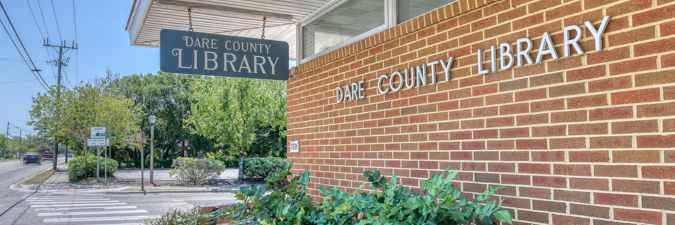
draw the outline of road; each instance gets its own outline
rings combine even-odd
[[[11,224],[60,224],[64,225],[73,224],[139,224],[150,219],[160,216],[173,209],[184,210],[190,209],[195,206],[232,204],[236,201],[231,193],[173,193],[151,194],[94,194],[75,192],[53,192],[47,193],[39,192],[31,196],[31,193],[7,189],[11,185],[52,165],[44,162],[41,166],[33,165],[21,165],[17,162],[0,163],[0,214],[0,225]]]

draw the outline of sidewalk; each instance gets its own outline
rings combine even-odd
[[[115,174],[118,179],[108,179],[108,187],[104,185],[102,176],[97,183],[94,178],[89,178],[96,184],[73,184],[68,181],[68,172],[67,164],[60,164],[57,171],[41,185],[23,185],[24,179],[12,187],[16,189],[28,192],[34,192],[37,188],[39,192],[46,193],[53,192],[73,192],[88,193],[111,194],[137,194],[160,193],[218,193],[225,192],[227,193],[238,190],[241,186],[253,183],[259,185],[263,183],[249,182],[245,181],[241,182],[236,180],[238,170],[232,169],[221,174],[221,179],[217,180],[215,184],[195,186],[188,186],[178,185],[176,180],[167,175],[169,170],[155,170],[155,180],[154,184],[149,182],[149,171],[146,171],[144,186],[145,191],[141,191],[140,170],[120,170]]]

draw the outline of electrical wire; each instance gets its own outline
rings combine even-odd
[[[36,25],[37,26],[40,33],[43,38],[44,41],[45,37],[43,33],[42,32],[41,28],[40,28],[38,23],[35,17],[31,6],[28,0],[26,0],[26,4],[27,3],[32,16]]]
[[[21,40],[8,15],[4,7],[4,4],[3,6],[1,1],[0,4],[0,6],[2,9],[7,19],[15,34],[17,39],[21,45],[27,57],[31,62],[33,66],[33,69],[30,70],[33,71],[37,72],[37,74],[41,79],[44,83],[45,85],[48,83],[46,83],[37,69],[25,47]],[[9,36],[9,33],[4,25],[4,23],[2,24]],[[18,49],[18,48],[14,42],[16,48]]]
[[[59,25],[57,17],[55,10],[55,8],[53,0],[51,0],[53,12],[54,14],[56,24],[60,39],[63,40],[61,34]]]
[[[16,49],[24,60],[25,63],[29,68],[42,87],[47,91],[47,89],[43,83],[39,82],[38,76],[36,75],[34,70],[33,70],[25,59],[23,55],[18,47],[14,41],[6,27],[2,21],[1,19],[0,22],[10,38]]]
[[[36,81],[39,79],[32,79],[30,80],[13,81],[5,82],[0,82],[0,84],[11,84],[16,83],[27,82],[32,81]]]
[[[47,39],[51,38],[50,37],[46,23],[46,19],[45,21],[43,11],[41,7],[40,0],[38,0],[38,4],[40,11],[41,16],[43,21],[43,25],[44,25],[47,36]]]

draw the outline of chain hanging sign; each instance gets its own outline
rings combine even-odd
[[[278,80],[287,80],[289,76],[289,46],[287,42],[256,39],[212,34],[164,29],[160,31],[160,68],[161,72],[235,77]]]

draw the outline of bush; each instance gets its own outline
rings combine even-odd
[[[244,161],[244,175],[249,178],[254,179],[264,179],[278,171],[282,170],[286,167],[287,163],[286,159],[282,158],[272,157],[265,158],[246,158]]]
[[[121,160],[123,161],[119,161],[119,169],[124,168],[126,169],[131,168],[135,168],[140,169],[141,167],[141,161],[139,160]],[[154,162],[154,168],[171,168],[174,160],[172,159],[163,160],[159,159],[155,159]],[[146,158],[144,164],[144,168],[150,168],[150,160]]]
[[[87,159],[85,164],[84,156],[79,156],[68,161],[68,174],[70,182],[74,182],[83,178],[96,176],[96,170],[97,156],[91,156]],[[109,158],[107,161],[107,172],[108,176],[112,176],[118,168],[118,162],[114,160]],[[104,176],[106,167],[105,158],[101,157],[99,167],[99,176]]]
[[[190,183],[194,185],[216,178],[226,169],[222,162],[212,159],[206,159],[184,158],[180,157],[173,162],[172,168],[169,173],[169,175],[174,177],[178,180],[185,183]]]
[[[307,187],[310,182],[309,172],[305,170],[303,174],[296,176],[289,182],[286,177],[291,176],[290,165],[266,179],[267,183],[264,187],[242,186],[236,196],[242,202],[233,204],[228,208],[223,208],[208,214],[213,222],[223,218],[234,219],[236,224],[271,224],[280,225],[303,224],[382,224],[435,224],[440,225],[463,224],[476,224],[480,225],[497,224],[495,220],[512,224],[510,212],[501,209],[501,203],[490,199],[496,191],[506,187],[493,187],[471,200],[462,197],[461,191],[454,189],[452,181],[458,172],[450,172],[448,167],[444,172],[422,182],[420,193],[401,186],[395,174],[388,180],[378,172],[365,171],[363,175],[369,183],[369,188],[372,192],[360,192],[365,184],[360,187],[352,194],[341,192],[337,188],[329,189],[318,186],[320,193],[326,196],[321,203],[315,205],[307,194]]]
[[[208,219],[207,215],[202,215],[202,211],[201,207],[195,207],[185,212],[175,209],[163,215],[159,218],[158,218],[145,223],[151,225],[187,225],[202,224],[201,221]]]
[[[238,158],[219,158],[215,160],[217,160],[221,162],[228,168],[238,168],[239,160]]]

